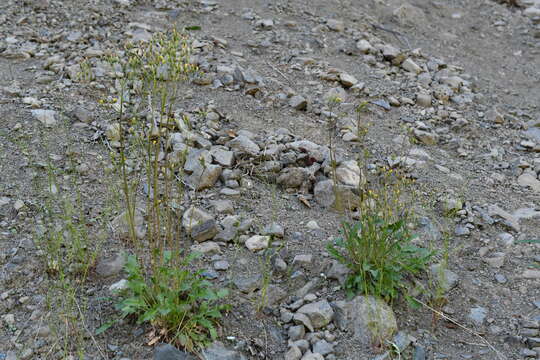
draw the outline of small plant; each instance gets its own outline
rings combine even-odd
[[[211,283],[204,279],[200,271],[193,272],[187,267],[198,255],[192,254],[183,258],[178,266],[172,266],[172,252],[165,250],[163,262],[150,277],[146,276],[140,264],[134,256],[129,257],[126,266],[128,277],[126,296],[116,307],[122,312],[122,317],[135,316],[138,324],[149,323],[156,328],[159,339],[154,340],[166,340],[174,342],[190,351],[195,351],[217,337],[218,320],[222,317],[222,312],[228,309],[227,305],[219,304],[219,300],[227,296],[228,292],[225,288],[214,292]]]
[[[368,212],[362,215],[359,222],[351,224],[344,221],[341,232],[342,236],[337,239],[334,244],[329,244],[328,249],[331,255],[350,269],[351,273],[344,284],[349,297],[361,293],[380,296],[388,301],[395,299],[399,294],[399,290],[406,286],[406,276],[416,274],[425,269],[432,255],[428,250],[414,246],[411,242],[413,238],[409,232],[404,219],[393,222],[389,222],[377,214]]]

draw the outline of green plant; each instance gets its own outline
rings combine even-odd
[[[222,312],[228,309],[227,305],[219,304],[219,300],[225,297],[228,293],[226,289],[213,290],[212,284],[203,278],[200,271],[193,272],[187,267],[198,255],[192,254],[183,258],[178,265],[172,266],[172,252],[165,250],[162,263],[148,278],[135,256],[130,256],[126,264],[126,270],[128,274],[127,291],[126,295],[117,306],[123,317],[134,315],[139,323],[150,323],[159,330],[160,338],[174,342],[190,351],[195,351],[208,343],[208,339],[215,339],[217,335],[218,320],[222,317]]]
[[[361,216],[359,221],[354,224],[343,222],[341,236],[333,243],[328,244],[328,252],[337,260],[352,270],[345,283],[345,288],[349,297],[359,293],[381,296],[387,301],[395,299],[399,294],[399,290],[407,286],[405,281],[407,276],[416,274],[425,269],[432,255],[428,250],[414,246],[411,242],[413,238],[409,232],[405,220],[401,219],[394,222],[389,222],[378,214],[370,212],[366,212]]]
[[[179,221],[184,195],[183,169],[188,146],[192,145],[191,125],[188,117],[179,110],[174,108],[181,94],[179,86],[198,70],[189,60],[191,50],[189,38],[175,30],[164,33],[158,33],[148,42],[128,45],[122,56],[108,56],[107,60],[117,77],[113,91],[116,98],[108,102],[117,112],[117,118],[107,131],[108,140],[114,149],[111,153],[113,168],[118,174],[119,184],[125,205],[123,216],[134,255],[129,257],[126,267],[128,275],[126,292],[117,304],[122,318],[133,317],[140,323],[150,323],[155,329],[152,342],[169,341],[190,351],[196,352],[217,335],[217,327],[223,311],[229,308],[220,301],[228,294],[226,289],[214,290],[210,282],[204,279],[200,270],[194,271],[196,255],[188,253],[189,243],[181,241],[186,238],[181,232]],[[175,150],[171,143],[172,133],[179,133],[186,138],[186,150]],[[110,321],[98,329],[97,333],[103,332],[116,321]],[[199,165],[204,173],[207,167],[202,159]],[[144,208],[144,218],[138,215],[140,208]],[[139,191],[142,186],[144,193],[143,199]],[[137,230],[141,225],[145,227],[144,231]],[[138,217],[144,224],[136,223]]]

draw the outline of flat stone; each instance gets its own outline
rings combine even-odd
[[[416,74],[420,74],[418,73],[422,72],[422,68],[415,63],[412,59],[408,58],[405,60],[404,60],[402,64],[401,63],[402,68],[409,72],[415,73]]]
[[[57,121],[56,116],[57,116],[57,112],[52,110],[36,109],[31,111],[32,115],[39,121],[44,125],[47,127],[51,127],[55,125],[56,125]]]
[[[247,360],[245,356],[238,352],[239,351],[232,350],[224,346],[224,344],[218,341],[216,341],[209,346],[201,352],[202,360]]]
[[[522,277],[526,279],[540,279],[540,270],[528,269],[522,273]]]
[[[345,30],[345,27],[343,21],[338,20],[334,19],[329,19],[326,23],[329,29],[337,32],[341,32]]]
[[[216,212],[223,214],[233,214],[234,212],[234,205],[232,201],[230,200],[214,200],[216,201],[211,201],[211,204]]]
[[[206,242],[198,243],[194,244],[190,247],[191,251],[209,255],[221,253],[220,245],[215,242],[211,241],[204,241]]]
[[[154,350],[153,360],[196,360],[196,358],[190,354],[180,350],[176,348],[169,344],[159,344]]]
[[[517,232],[521,231],[520,230],[519,218],[518,218],[501,208],[497,205],[489,205],[488,208],[488,215],[492,217],[497,216],[503,219],[503,223],[509,227],[513,230]]]
[[[339,76],[340,83],[345,87],[348,88],[353,86],[357,84],[358,82],[358,80],[353,76],[346,73],[341,73]]]
[[[527,173],[524,173],[518,177],[518,183],[520,186],[527,187],[531,188],[534,192],[540,192],[540,182],[535,175],[529,172],[525,172]]]
[[[232,151],[227,150],[227,148],[220,146],[213,146],[210,150],[210,154],[211,154],[215,162],[221,165],[226,167],[230,167],[235,164],[234,163],[234,152]]]
[[[318,341],[313,345],[313,351],[314,353],[318,353],[324,356],[334,352],[334,350],[333,345],[327,342],[327,341],[323,339]]]
[[[487,309],[483,307],[477,307],[470,309],[470,311],[468,317],[476,326],[482,326],[487,315]]]
[[[239,135],[232,140],[227,143],[227,146],[240,153],[243,153],[254,156],[258,155],[260,151],[260,147],[248,137],[244,135]]]
[[[421,92],[417,94],[416,99],[416,104],[423,107],[431,107],[432,105],[432,97],[431,95],[424,92]]]
[[[265,249],[269,246],[270,240],[270,236],[255,235],[246,240],[245,246],[250,250],[253,251],[258,251],[264,249]]]

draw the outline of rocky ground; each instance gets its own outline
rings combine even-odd
[[[87,0],[5,0],[0,6],[0,157],[0,359],[181,359],[190,357],[172,348],[147,346],[149,329],[126,321],[99,335],[93,335],[114,313],[110,287],[122,284],[123,253],[131,251],[114,228],[100,229],[102,221],[113,224],[121,210],[111,205],[109,153],[115,149],[114,112],[109,105],[113,70],[102,58],[119,50],[128,42],[148,41],[153,34],[176,27],[201,27],[191,33],[194,50],[192,60],[203,72],[183,87],[175,112],[177,119],[187,115],[194,126],[171,135],[172,153],[188,148],[186,194],[181,223],[195,241],[193,248],[204,253],[205,276],[217,285],[230,288],[232,309],[224,320],[219,340],[201,355],[206,359],[390,359],[393,355],[379,350],[366,334],[368,309],[377,309],[379,322],[407,359],[503,359],[540,358],[540,246],[528,240],[540,240],[540,4],[537,0],[522,0],[510,5],[489,1],[342,1]],[[419,220],[415,230],[422,243],[448,249],[448,267],[444,269],[446,303],[440,310],[459,324],[437,318],[427,307],[411,308],[401,299],[391,307],[364,296],[348,301],[340,286],[344,273],[324,248],[338,233],[341,216],[332,210],[334,187],[329,175],[329,121],[336,120],[337,181],[345,194],[359,181],[354,107],[367,100],[366,121],[370,124],[365,143],[373,155],[371,168],[385,166],[404,169],[417,183]],[[103,245],[89,279],[79,287],[74,313],[62,314],[63,298],[53,291],[55,279],[43,262],[43,250],[36,241],[47,224],[45,191],[70,193],[83,204],[92,240]],[[339,96],[343,101],[335,109],[327,104],[331,96]],[[203,172],[198,161],[202,156],[211,165]],[[426,279],[438,274],[436,258]],[[266,264],[267,247],[278,249]],[[192,218],[205,225],[191,229]],[[60,349],[69,349],[70,357],[63,356]],[[52,175],[59,176],[51,188]]]

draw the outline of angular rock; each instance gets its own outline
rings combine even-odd
[[[258,155],[260,151],[260,147],[248,137],[244,135],[239,135],[232,140],[227,143],[227,146],[231,148],[237,152],[246,154],[254,156]]]
[[[302,356],[302,351],[296,346],[291,346],[287,352],[286,351],[284,359],[287,360],[300,360]]]
[[[211,154],[215,162],[221,165],[226,167],[230,167],[235,164],[234,163],[234,152],[232,151],[227,150],[227,148],[220,146],[213,146],[210,150],[210,154]]]
[[[277,183],[285,188],[298,188],[302,186],[309,178],[309,174],[304,168],[294,167],[292,168],[287,168],[283,169],[277,179]]]
[[[298,312],[307,315],[311,321],[314,328],[317,329],[321,328],[327,325],[333,320],[334,312],[327,300],[323,300],[318,302],[307,304],[298,309]]]
[[[129,238],[131,235],[131,228],[128,211],[126,211],[112,220],[112,225],[113,229],[117,232],[120,237],[125,238]],[[134,236],[138,239],[143,239],[146,234],[146,228],[143,213],[137,209],[134,212],[132,221],[135,232]]]
[[[335,186],[332,180],[324,180],[317,183],[314,188],[314,194],[316,202],[323,207],[327,208],[332,207],[337,207],[354,208],[358,203],[358,197],[353,193],[353,189],[339,184]],[[337,192],[338,196],[335,196]]]
[[[269,246],[270,242],[270,236],[255,235],[246,240],[245,245],[249,250],[254,251],[258,251],[264,249],[265,249]]]
[[[357,162],[353,160],[348,161],[343,161],[340,165],[336,170],[336,177],[339,182],[345,185],[354,187],[358,187],[361,180],[360,176],[361,172]]]
[[[189,184],[194,190],[198,191],[210,188],[215,185],[219,178],[222,172],[223,168],[218,165],[208,164],[210,165],[202,166],[200,164],[186,180],[187,184]]]
[[[313,332],[314,330],[313,326],[309,317],[305,314],[303,314],[298,312],[294,314],[293,319],[294,323],[299,325],[303,325],[305,327],[310,331]]]
[[[358,80],[353,76],[346,73],[341,73],[339,76],[340,83],[345,87],[348,88],[353,86],[357,84],[358,82]]]
[[[297,110],[299,110],[301,111],[306,109],[307,107],[307,100],[303,97],[299,95],[294,95],[296,96],[292,96],[289,100],[289,106]]]
[[[245,356],[238,352],[234,350],[228,349],[222,342],[216,341],[208,347],[202,351],[202,360],[247,360]]]
[[[376,342],[383,342],[390,339],[397,331],[397,323],[392,309],[381,299],[371,296],[358,296],[350,301],[336,301],[333,305],[336,310],[336,324],[343,330],[348,330],[352,335],[354,340],[359,342],[362,346],[369,346]]]
[[[197,242],[202,242],[211,239],[216,235],[218,231],[216,223],[212,216],[201,209],[194,207],[190,207],[184,214],[182,218],[182,224],[187,233]]]
[[[341,32],[345,30],[345,27],[343,21],[338,20],[334,19],[329,19],[326,23],[329,29],[337,32]]]
[[[404,60],[402,64],[401,63],[402,68],[409,72],[411,72],[417,74],[421,73],[422,72],[422,68],[414,62],[411,58],[406,58],[408,59]]]
[[[445,293],[449,291],[454,288],[458,284],[459,280],[459,276],[455,273],[445,268],[439,264],[433,264],[430,268],[431,274],[437,286],[441,288]]]
[[[190,354],[183,351],[181,351],[169,344],[160,344],[155,348],[153,358],[155,360],[196,360],[196,358]]]
[[[56,125],[57,121],[56,116],[57,116],[57,112],[52,110],[36,109],[31,111],[32,115],[39,121],[44,125],[47,127],[51,127],[55,125]]]

